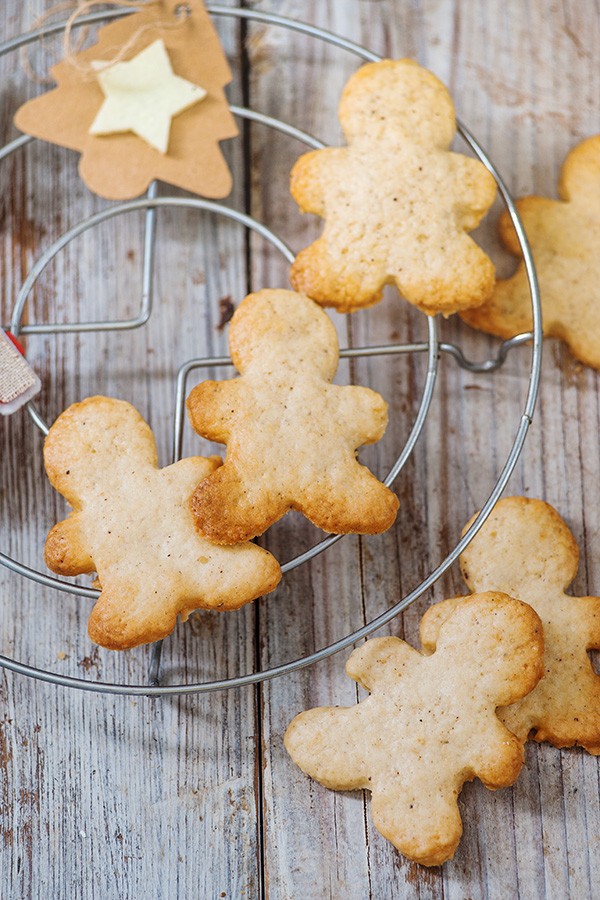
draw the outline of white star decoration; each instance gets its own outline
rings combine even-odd
[[[98,135],[132,132],[163,154],[167,152],[172,118],[176,115],[203,99],[208,94],[206,90],[174,74],[168,54],[162,39],[158,39],[129,61],[116,63],[106,70],[98,72],[97,77],[101,88],[106,98],[89,130],[89,134]],[[97,69],[103,67],[103,62],[94,62],[93,66]]]

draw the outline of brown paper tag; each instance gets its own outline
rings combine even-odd
[[[231,72],[212,22],[201,0],[187,0],[190,14],[178,28],[162,29],[160,23],[170,19],[174,21],[180,0],[163,0],[102,28],[96,44],[76,56],[76,60],[87,68],[93,60],[110,60],[137,31],[144,29],[124,59],[129,60],[159,38],[163,39],[175,74],[207,90],[206,98],[172,119],[168,152],[163,155],[132,133],[97,136],[88,134],[89,129],[105,98],[96,79],[79,71],[71,62],[64,60],[51,69],[58,87],[21,106],[13,120],[20,130],[41,139],[81,152],[79,173],[90,190],[107,199],[122,200],[140,196],[155,178],[207,197],[222,198],[230,192],[232,184],[231,174],[219,146],[219,141],[236,136],[238,132],[222,88],[231,81]]]

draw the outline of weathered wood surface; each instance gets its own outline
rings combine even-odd
[[[358,693],[344,673],[345,654],[257,689],[154,701],[81,694],[4,673],[0,682],[0,897],[83,898],[364,897],[594,897],[600,873],[598,761],[583,753],[529,745],[526,769],[513,789],[492,794],[474,783],[462,795],[465,835],[453,862],[431,872],[406,862],[371,826],[366,796],[333,794],[305,778],[286,757],[281,737],[293,714],[312,704],[353,703]],[[397,526],[384,536],[367,540],[347,538],[317,560],[291,573],[273,597],[237,614],[195,616],[164,645],[165,681],[208,679],[279,664],[326,644],[364,623],[415,586],[452,547],[465,521],[488,495],[508,451],[525,397],[530,352],[514,351],[499,374],[474,377],[444,358],[427,427],[397,486],[402,504]],[[554,193],[561,160],[575,141],[600,130],[600,13],[597,2],[518,2],[351,0],[333,3],[266,0],[249,5],[313,22],[390,56],[412,56],[435,71],[452,88],[460,117],[487,147],[514,193]],[[148,327],[129,334],[30,338],[28,349],[44,380],[43,410],[49,421],[70,402],[95,392],[108,393],[134,401],[156,430],[162,462],[169,461],[174,374],[182,361],[227,347],[220,311],[251,288],[287,284],[286,264],[268,247],[222,220],[179,211],[162,211],[159,216],[155,311]],[[581,569],[573,589],[580,594],[600,591],[600,481],[598,375],[575,364],[560,345],[547,343],[539,410],[509,491],[546,498],[565,515],[582,545]],[[335,110],[341,87],[358,62],[349,54],[283,29],[217,20],[236,74],[229,97],[299,126],[329,142],[340,139]],[[18,285],[40,251],[80,217],[103,206],[78,181],[74,154],[37,144],[1,166],[0,321],[7,322]],[[89,602],[47,590],[0,569],[1,653],[67,674],[144,683],[148,651],[116,655],[94,649],[84,633]],[[77,240],[45,273],[30,309],[30,320],[132,315],[138,307],[144,217],[134,213]],[[0,422],[0,550],[40,568],[44,535],[65,508],[45,485],[40,458],[41,438],[25,416]],[[298,250],[319,230],[315,220],[300,217],[287,191],[287,173],[302,147],[257,125],[226,147],[237,182],[228,204],[251,211]],[[425,360],[413,357],[363,361],[341,372],[381,391],[391,404],[391,424],[384,441],[364,455],[383,473],[409,432],[423,381]],[[335,316],[343,344],[423,338],[424,319],[390,293],[379,306],[350,320]],[[22,99],[36,93],[13,57],[0,63],[3,138],[13,135],[10,116]],[[314,530],[291,516],[268,533],[265,544],[283,560],[315,541]],[[428,603],[463,589],[456,567],[433,590],[392,624],[390,631],[415,642],[419,616]],[[493,353],[496,343],[453,321],[441,323],[441,334],[478,359]],[[3,38],[20,32],[49,3],[8,0],[1,28]],[[495,210],[481,235],[503,271],[511,268],[494,239]],[[184,452],[198,452],[198,441],[186,431]]]

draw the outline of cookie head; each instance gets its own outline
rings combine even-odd
[[[108,462],[111,466],[126,467],[133,461],[153,466],[157,464],[156,448],[150,428],[133,407],[126,402],[96,395],[70,406],[51,427],[44,444],[44,460],[51,484],[71,502],[75,492],[87,491],[93,482],[98,469]]]
[[[554,509],[543,501],[521,497],[504,498],[495,508],[477,536],[461,556],[461,569],[466,582],[472,591],[492,590],[501,585],[503,590],[516,596],[521,596],[522,587],[536,580],[563,589],[575,578],[578,566],[578,546],[566,524]],[[467,525],[465,531],[473,521],[474,516]]]
[[[488,591],[478,595],[477,601],[467,598],[458,602],[439,637],[436,648],[443,653],[450,670],[461,667],[469,671],[479,693],[495,701],[496,705],[510,703],[532,689],[543,674],[542,658],[543,634],[541,624],[529,606],[502,593]],[[476,634],[477,638],[466,643],[465,634]]]
[[[266,376],[279,366],[299,370],[314,370],[326,380],[331,380],[336,372],[338,361],[338,349],[337,336],[332,322],[317,304],[292,291],[280,290],[264,290],[246,297],[238,308],[232,321],[229,338],[232,360],[242,374],[250,368],[261,367]]]
[[[453,102],[445,86],[430,72],[408,59],[398,60],[386,60],[365,65],[349,80],[343,93],[339,109],[339,118],[348,142],[365,137],[372,139],[385,139],[386,135],[405,137],[416,143],[431,147],[448,148],[455,134],[455,118]]]

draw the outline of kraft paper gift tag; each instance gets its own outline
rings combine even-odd
[[[26,103],[16,112],[15,123],[20,130],[36,137],[81,152],[79,172],[86,185],[95,193],[107,199],[122,200],[139,196],[156,179],[207,197],[222,198],[230,192],[233,180],[218,143],[239,133],[222,89],[231,79],[231,72],[210,18],[201,0],[189,0],[184,4],[175,0],[160,0],[100,29],[97,43],[70,59],[65,59],[50,69],[58,87]],[[106,98],[99,81],[102,72],[114,73],[123,60],[126,64],[161,38],[174,74],[203,90],[198,92],[201,99],[171,118],[166,153],[161,152],[132,131],[98,135],[89,132]],[[100,61],[113,61],[116,57],[120,60],[107,69],[92,65]],[[133,37],[133,42],[121,59],[119,52]]]

